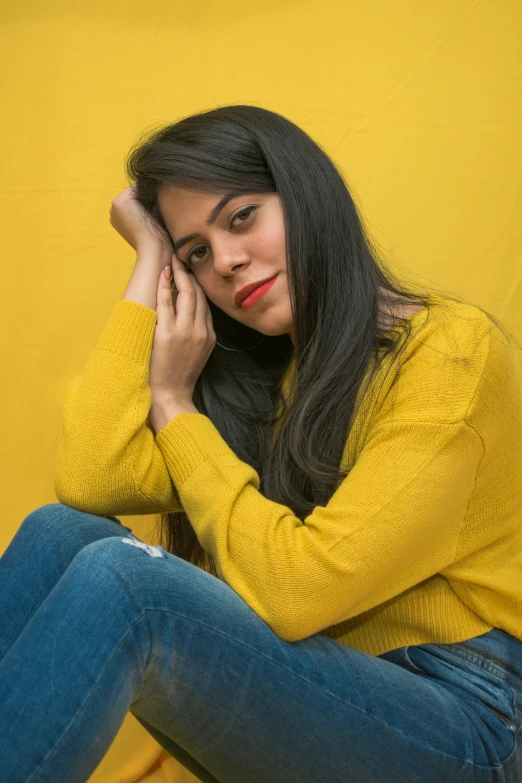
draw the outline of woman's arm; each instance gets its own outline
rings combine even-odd
[[[156,311],[157,305],[157,299],[158,279],[162,269],[173,261],[171,252],[157,243],[150,242],[150,244],[144,243],[138,246],[135,265],[131,276],[124,293],[121,299],[134,301],[144,305]]]

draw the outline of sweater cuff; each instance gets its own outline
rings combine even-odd
[[[94,350],[103,350],[118,354],[137,362],[149,364],[152,351],[153,337],[157,321],[157,314],[155,310],[135,301],[122,299],[116,303]]]
[[[225,463],[229,466],[235,462],[242,463],[230,448],[210,419],[203,414],[187,413],[181,413],[176,416],[160,430],[155,440],[165,459],[171,477],[178,490],[200,465],[210,459]]]

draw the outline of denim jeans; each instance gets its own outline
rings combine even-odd
[[[0,560],[0,776],[3,783],[82,783],[90,777],[108,751],[129,710],[166,751],[203,781],[227,783],[450,783],[522,782],[522,642],[498,628],[462,643],[409,645],[375,657],[318,634],[294,643],[282,640],[228,584],[158,546],[146,545],[115,517],[101,517],[55,503],[41,506],[26,517]]]

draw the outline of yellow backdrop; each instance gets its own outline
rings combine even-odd
[[[237,4],[218,0],[117,0],[95,4],[91,0],[28,0],[0,5],[2,96],[1,148],[2,304],[0,311],[3,351],[1,472],[3,483],[0,549],[3,553],[22,521],[35,508],[56,500],[53,489],[55,451],[62,406],[115,304],[123,294],[134,264],[134,253],[109,224],[110,200],[128,184],[123,175],[123,159],[143,129],[223,104],[250,103],[282,113],[312,135],[342,169],[375,240],[391,259],[394,271],[487,308],[522,340],[521,216],[522,212],[522,61],[520,54],[522,7],[518,0],[424,0],[365,0],[267,0]],[[110,749],[91,778],[91,783],[170,783],[197,780],[172,760],[129,713]],[[139,536],[155,544],[151,517],[120,517]]]

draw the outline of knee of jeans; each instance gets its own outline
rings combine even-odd
[[[38,507],[28,514],[24,521],[34,519],[39,521],[43,519],[62,517],[64,510],[72,512],[73,509],[61,503],[51,503]]]
[[[130,537],[126,537],[120,538],[121,543],[134,546],[142,550],[152,557],[164,557],[165,553],[164,549],[159,545],[154,546],[145,543],[139,539],[134,536]]]
[[[69,524],[67,523],[78,514],[80,518],[87,517],[96,516],[110,520],[116,523],[122,528],[127,531],[132,535],[132,530],[121,523],[119,519],[115,517],[104,517],[79,510],[59,502],[57,503],[49,503],[35,509],[25,518],[24,523],[29,524],[50,524],[54,525]]]
[[[89,559],[93,556],[98,560],[103,559],[111,562],[113,567],[117,567],[118,562],[125,564],[127,554],[132,551],[135,557],[143,557],[164,558],[166,554],[164,549],[160,545],[154,546],[147,544],[133,536],[114,536],[93,541],[84,548],[77,557],[81,560]],[[87,568],[91,567],[87,564]]]

